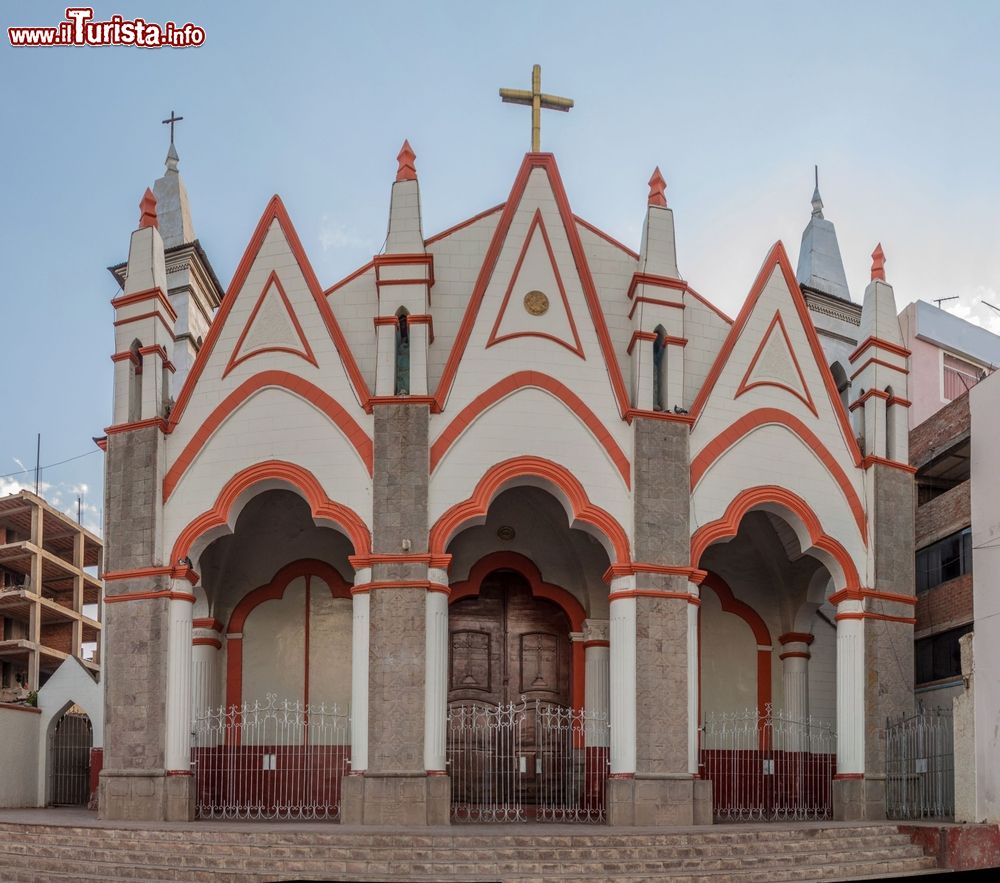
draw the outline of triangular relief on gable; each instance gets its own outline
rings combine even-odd
[[[282,352],[298,356],[315,366],[317,362],[292,306],[276,274],[272,271],[266,282],[235,346],[223,375],[227,375],[236,366],[256,356],[271,352]]]
[[[737,398],[754,388],[768,386],[780,389],[793,395],[805,404],[814,415],[818,413],[789,337],[781,313],[777,310],[764,335],[733,398]]]
[[[487,348],[504,341],[524,337],[540,337],[561,345],[582,358],[585,358],[577,328],[563,281],[541,213],[536,210],[507,287],[487,344]]]

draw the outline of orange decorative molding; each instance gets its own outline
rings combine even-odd
[[[140,210],[139,227],[140,229],[149,227],[158,228],[158,221],[156,209],[157,200],[151,189],[147,188],[139,204]]]
[[[815,636],[811,633],[791,632],[781,634],[778,638],[779,643],[783,645],[791,643],[803,643],[810,646],[815,640]]]
[[[918,471],[915,467],[905,463],[900,463],[886,458],[873,455],[866,455],[862,461],[862,468],[868,469],[875,465],[880,465],[895,469],[906,473],[914,474]]]
[[[916,623],[916,617],[909,617],[895,616],[865,611],[867,612],[849,612],[839,613],[835,615],[835,621],[848,620],[875,620],[907,624],[912,625]]]
[[[166,591],[134,593],[112,596],[107,596],[103,599],[105,604],[145,600],[151,600],[165,598],[171,600],[187,601],[194,604],[195,600],[194,596],[186,593],[170,591]]]
[[[851,510],[860,534],[867,546],[866,514],[862,502],[845,471],[819,438],[798,418],[781,410],[772,408],[762,408],[750,412],[739,419],[702,448],[691,462],[691,486],[693,490],[714,462],[737,442],[758,427],[771,424],[783,426],[799,437],[823,464],[840,489]],[[855,443],[851,449],[856,458],[855,465],[862,465],[860,452]]]
[[[840,425],[841,433],[854,461],[860,463],[861,455],[847,415],[842,406],[839,392],[833,379],[802,293],[782,242],[778,240],[772,248],[761,267],[749,294],[690,409],[692,414],[699,418],[718,380],[746,326],[775,269],[780,270],[815,362],[826,388],[829,401]]]
[[[667,200],[665,194],[667,184],[658,166],[656,166],[648,182],[649,186],[648,205],[659,207],[667,207]]]
[[[107,435],[117,434],[150,427],[157,427],[166,434],[169,430],[167,421],[163,418],[156,417],[107,427],[104,430]]]
[[[351,282],[375,268],[373,259],[329,287],[324,292],[324,296],[328,297]]]
[[[373,442],[366,432],[340,404],[323,390],[297,375],[283,371],[265,371],[257,374],[242,383],[235,389],[207,416],[166,473],[163,484],[163,497],[165,501],[171,496],[181,478],[214,433],[238,407],[259,391],[267,387],[281,388],[300,397],[321,411],[332,423],[338,427],[359,455],[369,475],[373,472]],[[171,419],[170,428],[176,425]]]
[[[866,391],[857,398],[854,402],[849,405],[849,410],[852,412],[863,405],[869,398],[880,398],[888,402],[890,394],[877,388],[873,388]]]
[[[917,601],[915,596],[889,592],[883,592],[868,588],[857,588],[849,589],[845,588],[833,593],[829,598],[830,603],[837,605],[843,601],[859,601],[866,598],[915,606]]]
[[[648,573],[684,577],[690,581],[700,583],[704,578],[704,572],[689,566],[668,565],[637,562],[624,562],[611,565],[602,576],[604,582],[609,583],[615,578],[632,575],[638,573]]]
[[[377,290],[383,286],[404,285],[427,285],[429,290],[435,283],[433,254],[421,252],[417,253],[376,255],[371,262],[375,270],[376,284]],[[424,275],[414,277],[382,279],[381,274],[382,268],[397,266],[413,266],[416,265],[424,265]]]
[[[912,401],[893,395],[887,399],[887,406],[898,406],[907,408],[911,407]]]
[[[631,487],[631,465],[626,455],[619,446],[602,420],[567,386],[546,374],[535,371],[521,371],[506,377],[478,395],[456,415],[431,445],[430,456],[430,471],[433,472],[450,448],[475,420],[495,404],[520,389],[535,388],[545,391],[564,404],[587,428],[604,450],[622,477],[626,487]]]
[[[857,348],[850,354],[848,358],[851,363],[855,362],[859,356],[872,347],[876,347],[903,358],[907,358],[911,355],[911,351],[905,347],[884,339],[873,336],[869,336],[857,346]]]
[[[431,592],[437,592],[450,595],[451,590],[449,585],[428,580],[396,580],[388,579],[358,584],[352,587],[350,591],[351,595],[366,594],[372,591],[390,589],[419,589]]]
[[[192,640],[192,646],[211,646],[217,649],[221,650],[222,646],[222,641],[216,638],[202,637],[194,637]]]
[[[637,341],[644,341],[651,342],[656,340],[660,335],[653,332],[645,331],[634,331],[626,352],[631,355]],[[664,335],[662,338],[664,345],[674,345],[684,347],[689,341],[685,338]]]
[[[119,571],[106,572],[102,576],[103,582],[110,582],[159,576],[167,576],[173,579],[185,579],[193,585],[197,584],[199,578],[198,574],[189,567],[181,565],[174,566],[157,566]]]
[[[492,277],[532,171],[542,169],[548,178],[563,225],[607,370],[621,416],[628,410],[628,394],[583,247],[553,155],[549,153],[530,153],[525,156],[486,253],[464,315],[435,394],[439,407],[443,407],[448,397]]]
[[[194,519],[182,530],[174,544],[171,559],[175,561],[187,557],[195,541],[204,534],[228,525],[229,515],[238,498],[256,484],[275,479],[298,489],[309,504],[313,518],[330,520],[337,524],[352,542],[355,554],[364,554],[370,551],[371,541],[369,529],[360,516],[348,507],[329,499],[318,480],[307,470],[295,464],[277,460],[269,460],[251,466],[234,475],[220,491],[213,507]]]
[[[790,393],[805,404],[814,416],[818,416],[818,412],[810,392],[794,349],[792,345],[780,311],[776,311],[774,316],[764,334],[735,394],[734,399],[739,397],[754,388],[764,386],[772,386]],[[762,354],[764,348],[770,339],[776,326],[779,330],[790,355],[801,385],[801,392],[793,387],[775,380],[761,380],[748,382]]]
[[[622,590],[609,593],[608,597],[609,601],[633,598],[654,598],[670,600],[682,600],[694,606],[701,606],[701,598],[691,593],[664,591],[649,589],[636,589],[634,590]]]
[[[429,553],[374,553],[367,555],[354,555],[348,556],[348,561],[355,570],[359,570],[379,564],[403,564],[407,563],[431,565],[431,561],[434,556]]]
[[[626,296],[631,300],[634,296],[636,289],[641,285],[675,290],[683,293],[688,290],[687,282],[681,279],[645,273],[637,272],[633,274]],[[678,301],[655,301],[666,306],[684,308],[683,303]]]
[[[383,396],[372,396],[365,404],[365,410],[370,413],[373,407],[379,405],[392,404],[424,405],[433,407],[435,404],[435,400],[432,396],[420,395],[387,395]]]
[[[195,618],[192,622],[192,628],[199,628],[222,632],[224,628],[223,624],[218,620],[214,618]]]
[[[408,140],[404,140],[403,144],[397,156],[398,165],[395,182],[410,181],[417,181],[417,176],[415,165],[415,161],[416,155],[409,143]]]
[[[101,451],[106,452],[107,450],[108,442],[107,435],[101,437],[97,437],[93,438],[94,443]]]
[[[117,296],[110,301],[111,305],[117,310],[126,307],[152,300],[162,306],[167,315],[172,321],[177,322],[177,314],[164,292],[159,287],[155,287],[127,295],[123,294]],[[130,317],[127,321],[134,321],[137,317]],[[173,334],[173,329],[167,326],[169,331]]]
[[[281,230],[317,307],[331,341],[340,359],[358,401],[363,402],[369,398],[370,392],[344,336],[333,314],[281,199],[276,194],[267,205],[228,288],[218,312],[212,323],[181,390],[170,416],[170,424],[172,428],[180,422],[203,372],[226,325],[234,304],[245,285],[271,227],[276,222]]]
[[[174,338],[174,330],[164,317],[162,313],[158,312],[147,312],[118,319],[113,322],[113,327],[117,327],[147,319],[155,319],[159,321],[167,332],[172,341]]]
[[[677,414],[671,411],[659,411],[643,409],[629,408],[625,416],[627,422],[631,423],[635,418],[663,420],[693,425],[695,418],[689,414]]]
[[[574,317],[540,209],[536,209],[523,242],[521,251],[511,275],[510,280],[486,345],[486,349],[503,341],[521,337],[539,337],[550,340],[564,347],[581,358],[586,359],[584,354]],[[514,286],[517,281],[522,265],[536,229],[540,232],[556,281],[557,286],[573,338],[573,344],[554,335],[538,331],[522,331],[498,336],[500,326],[507,309]]]
[[[851,381],[855,379],[870,365],[875,364],[895,371],[905,376],[909,374],[908,369],[874,357],[867,359],[863,364],[850,375]]]
[[[271,352],[287,353],[298,357],[318,368],[318,364],[312,349],[303,331],[297,315],[276,273],[273,269],[267,279],[233,349],[229,360],[222,374],[223,379],[238,365],[258,355]],[[295,331],[300,343],[300,349],[283,346],[271,346],[256,348],[245,354],[239,355],[248,334],[272,286],[275,288]]]
[[[470,498],[453,506],[443,513],[431,528],[429,545],[433,554],[444,554],[451,539],[469,522],[484,517],[493,498],[520,477],[541,478],[557,487],[568,501],[574,520],[585,522],[598,530],[608,541],[613,549],[615,562],[631,560],[628,535],[618,522],[606,511],[591,503],[581,482],[570,470],[549,460],[533,456],[521,456],[504,461],[489,468],[479,481]]]
[[[670,301],[644,296],[637,296],[632,299],[632,304],[627,318],[632,319],[636,310],[640,304],[649,304],[674,309],[684,310],[686,306],[683,302],[675,301]]]
[[[775,504],[788,510],[800,518],[809,534],[812,545],[830,555],[842,569],[848,588],[855,589],[860,585],[857,567],[847,551],[841,544],[825,533],[819,520],[807,503],[795,494],[781,487],[771,485],[750,488],[740,492],[730,503],[722,517],[699,527],[691,537],[691,561],[698,562],[711,543],[736,536],[741,521],[745,514],[756,506],[767,504]]]

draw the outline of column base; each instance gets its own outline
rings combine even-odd
[[[608,825],[617,826],[709,825],[713,823],[712,798],[712,783],[708,780],[689,778],[677,778],[647,777],[637,773],[634,778],[621,778],[609,779],[607,783],[606,800]]]
[[[343,779],[341,789],[341,822],[346,825],[370,825],[437,826],[450,824],[450,777],[441,775],[364,773],[364,775],[349,775]]]
[[[171,775],[161,771],[129,770],[105,770],[100,775],[98,794],[98,817],[103,820],[122,821],[130,820],[149,821],[190,821],[195,819],[195,795],[194,778],[190,775]]]
[[[833,818],[839,821],[886,820],[886,799],[884,779],[866,778],[835,778],[833,782]]]

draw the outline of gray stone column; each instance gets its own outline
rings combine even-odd
[[[365,774],[345,778],[344,821],[375,825],[419,825],[448,823],[450,787],[447,776],[428,776],[425,764],[425,719],[428,518],[427,514],[429,405],[398,402],[375,404],[375,448],[373,490],[373,560],[368,588],[369,606],[368,753]]]
[[[650,825],[706,823],[711,821],[710,784],[697,779],[690,769],[691,709],[698,707],[688,696],[697,679],[689,678],[692,638],[689,623],[689,605],[698,603],[696,586],[688,583],[691,575],[689,517],[689,426],[683,421],[645,417],[634,418],[635,450],[634,462],[635,524],[633,541],[635,616],[635,774],[620,774],[609,781],[608,811],[611,824]],[[615,654],[615,632],[612,628],[612,658]]]
[[[144,426],[109,435],[105,477],[105,579],[104,634],[108,651],[102,660],[105,689],[105,729],[104,764],[99,787],[100,817],[113,820],[187,820],[193,817],[193,785],[189,770],[169,770],[167,740],[172,604],[191,602],[174,599],[170,562],[164,560],[161,535],[163,452],[163,434],[158,426]],[[188,624],[185,651],[190,654],[190,628]]]

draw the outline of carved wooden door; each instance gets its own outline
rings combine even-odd
[[[499,570],[490,574],[484,579],[478,596],[457,601],[450,607],[449,703],[499,705],[534,700],[569,706],[571,701],[571,651],[569,619],[555,602],[533,597],[527,581],[515,571]],[[547,764],[541,764],[535,716],[532,710],[525,716],[520,736],[519,756],[510,758],[508,762],[515,765],[524,804],[536,804],[541,775]]]

